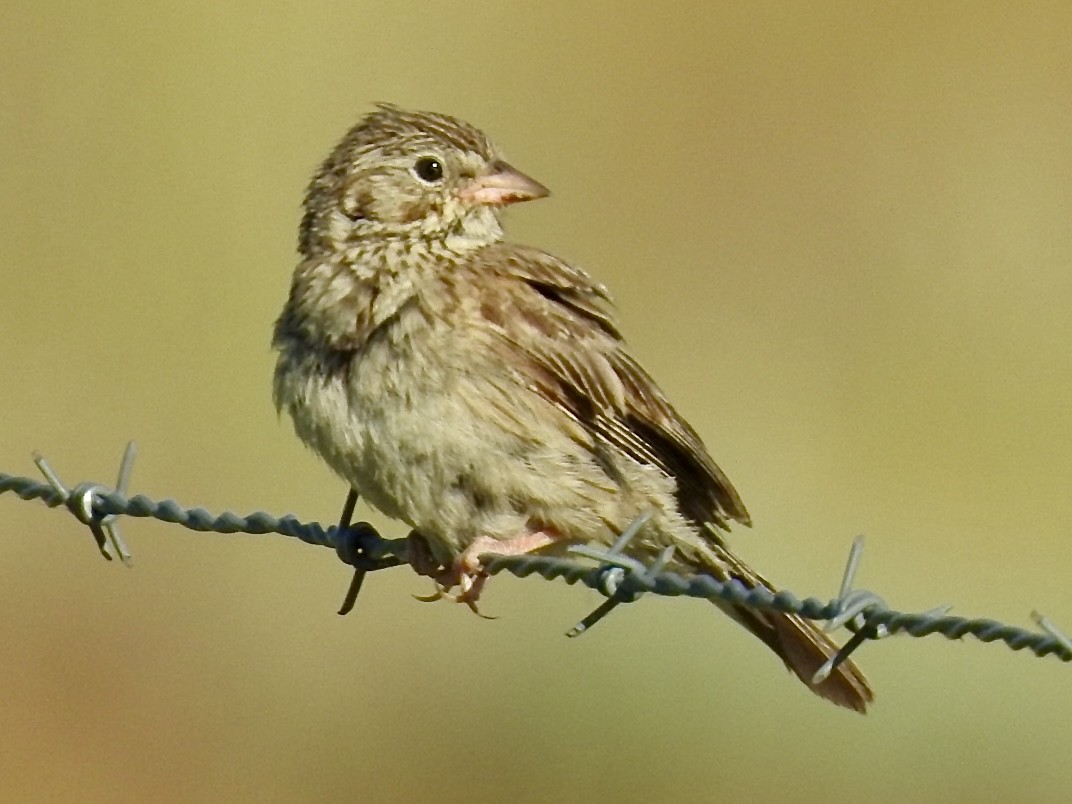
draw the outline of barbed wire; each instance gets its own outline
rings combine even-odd
[[[507,573],[520,577],[536,576],[586,586],[604,594],[608,600],[565,633],[573,637],[583,633],[620,604],[634,601],[646,592],[668,597],[683,596],[723,601],[758,609],[771,609],[827,622],[829,629],[844,625],[855,633],[815,677],[819,682],[865,641],[899,633],[917,637],[940,635],[952,640],[971,635],[984,643],[1001,642],[1014,651],[1027,650],[1040,657],[1053,655],[1065,662],[1072,662],[1072,641],[1050,620],[1037,612],[1031,613],[1042,633],[988,619],[972,619],[947,615],[948,607],[913,614],[890,609],[879,595],[852,586],[862,552],[862,539],[854,543],[838,597],[825,602],[814,597],[800,599],[791,592],[748,587],[736,580],[720,581],[707,575],[685,576],[663,569],[673,550],[669,547],[656,562],[647,566],[624,553],[629,541],[644,521],[642,516],[608,550],[582,546],[570,549],[577,558],[531,555],[510,556],[487,554],[479,556],[485,571],[492,575]],[[228,511],[216,515],[202,508],[186,508],[169,499],[157,501],[141,494],[126,496],[135,452],[131,442],[124,455],[115,489],[95,482],[67,488],[40,454],[33,457],[47,482],[0,473],[0,494],[13,493],[23,500],[39,500],[49,507],[65,506],[81,522],[89,527],[102,556],[131,565],[132,559],[119,534],[116,522],[119,516],[152,518],[204,533],[278,534],[335,550],[340,559],[357,570],[341,614],[351,609],[365,573],[409,563],[410,539],[385,539],[368,523],[349,524],[357,494],[350,495],[339,526],[303,522],[293,515],[278,517],[260,510],[244,516]]]

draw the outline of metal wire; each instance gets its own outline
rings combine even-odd
[[[862,640],[899,632],[918,637],[938,634],[954,640],[969,635],[983,642],[1001,642],[1016,651],[1029,650],[1038,657],[1053,655],[1065,662],[1072,662],[1072,643],[1050,620],[1041,621],[1042,634],[989,619],[971,619],[943,614],[945,609],[921,613],[905,613],[890,609],[874,593],[849,589],[859,554],[854,551],[839,598],[824,602],[812,596],[801,600],[791,592],[749,588],[734,579],[723,583],[709,576],[687,577],[661,569],[661,561],[650,567],[630,566],[627,556],[615,560],[614,547],[609,551],[586,551],[601,564],[595,566],[570,557],[481,555],[480,560],[488,574],[510,573],[520,578],[535,575],[550,580],[561,578],[569,584],[582,584],[605,594],[609,600],[567,633],[578,635],[621,602],[628,602],[645,593],[721,600],[758,609],[772,609],[816,620],[839,621],[848,616],[856,620],[852,648]],[[158,502],[144,495],[125,496],[134,451],[129,446],[120,473],[119,490],[113,491],[99,484],[84,483],[68,490],[39,455],[34,458],[49,482],[0,473],[0,494],[13,493],[23,500],[39,500],[49,507],[65,506],[82,522],[91,528],[100,551],[109,559],[113,551],[128,564],[129,555],[118,536],[114,520],[121,515],[156,519],[201,532],[258,534],[277,534],[333,549],[344,562],[365,573],[407,563],[408,539],[383,539],[368,522],[338,528],[303,522],[293,515],[277,517],[262,511],[241,515],[227,511],[217,515],[201,508],[185,508],[169,498]],[[848,612],[847,603],[855,597],[859,611]]]

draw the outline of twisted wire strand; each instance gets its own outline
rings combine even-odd
[[[228,511],[216,515],[202,508],[185,508],[171,499],[156,501],[142,494],[129,497],[96,484],[83,483],[64,494],[51,485],[28,478],[0,473],[0,494],[13,493],[23,500],[37,499],[50,507],[67,506],[83,523],[92,524],[84,507],[88,498],[94,522],[119,515],[156,519],[201,532],[284,535],[310,544],[333,548],[345,563],[369,571],[405,564],[407,539],[384,539],[366,522],[343,529],[302,522],[294,514],[277,517],[260,510],[244,516]],[[811,596],[802,600],[787,590],[750,589],[734,579],[723,583],[709,576],[688,577],[667,571],[623,572],[618,567],[596,566],[569,558],[527,555],[509,556],[490,554],[479,557],[488,574],[509,573],[521,578],[536,575],[547,580],[561,579],[571,585],[580,583],[625,603],[644,593],[722,600],[749,607],[776,610],[816,620],[834,620],[842,611],[842,603],[836,600],[825,602]],[[983,642],[1001,642],[1014,651],[1028,650],[1038,657],[1053,655],[1065,662],[1072,662],[1072,650],[1059,633],[1038,633],[990,619],[974,619],[929,613],[906,613],[893,610],[876,601],[864,608],[864,631],[872,632],[882,625],[891,633],[905,633],[915,638],[938,634],[952,640],[970,635]],[[608,571],[618,571],[613,592],[608,592]]]

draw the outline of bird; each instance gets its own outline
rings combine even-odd
[[[410,526],[409,562],[417,572],[435,578],[435,597],[464,602],[474,609],[487,577],[480,555],[559,554],[574,544],[609,545],[634,522],[641,525],[627,548],[635,559],[651,562],[671,548],[668,569],[770,590],[775,587],[732,552],[724,539],[732,524],[752,525],[746,506],[693,427],[683,418],[626,346],[610,292],[584,270],[546,251],[506,240],[501,220],[505,207],[549,196],[547,187],[511,165],[484,131],[455,117],[383,103],[357,122],[326,157],[307,187],[298,238],[299,260],[271,341],[277,354],[273,385],[275,407],[288,415],[299,438],[375,509]],[[718,601],[717,606],[765,643],[812,692],[842,707],[864,713],[874,697],[868,682],[851,658],[838,664],[824,681],[813,677],[840,649],[814,622],[796,615]]]

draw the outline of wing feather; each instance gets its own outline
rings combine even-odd
[[[681,512],[700,526],[709,522],[725,529],[731,520],[750,525],[749,513],[727,477],[714,462],[696,431],[680,416],[650,376],[625,350],[608,292],[579,269],[539,250],[505,244],[487,248],[478,267],[482,287],[497,296],[484,310],[494,310],[492,326],[524,381],[577,421],[588,432],[638,462],[656,467],[676,480]]]

